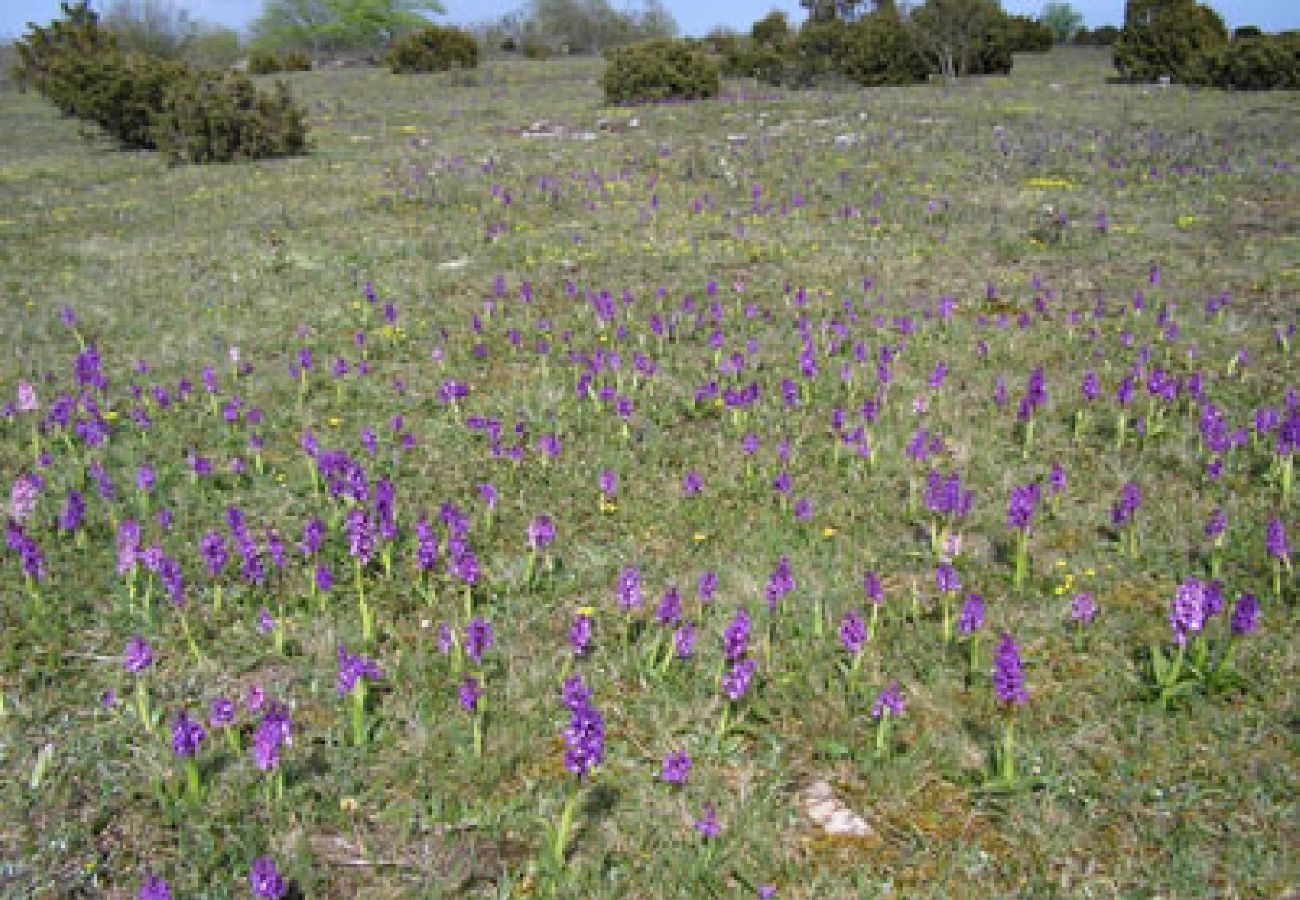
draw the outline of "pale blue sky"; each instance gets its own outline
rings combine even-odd
[[[803,20],[803,12],[795,0],[665,0],[684,34],[701,35],[715,25],[728,25],[740,31],[771,9],[785,9],[795,23]],[[1300,0],[1218,0],[1211,4],[1223,15],[1230,27],[1245,24],[1254,24],[1271,31],[1300,27]],[[0,0],[0,36],[16,36],[24,32],[27,21],[46,22],[58,15],[59,0]],[[182,0],[182,4],[194,17],[240,27],[255,18],[262,5],[261,0]],[[439,20],[457,23],[471,23],[494,19],[523,5],[521,0],[444,0],[449,14]],[[1120,24],[1125,0],[1071,0],[1073,6],[1083,14],[1088,25]],[[1011,13],[1039,14],[1046,0],[1003,0],[1003,6]],[[612,0],[616,8],[628,5],[622,0]],[[96,0],[96,6],[105,7],[109,0]]]

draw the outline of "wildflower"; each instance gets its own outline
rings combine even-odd
[[[641,581],[641,573],[637,567],[626,567],[620,574],[617,591],[619,605],[626,611],[639,608],[642,602]]]
[[[678,627],[673,636],[673,644],[675,655],[680,659],[688,659],[692,654],[697,638],[696,626],[692,622],[687,622]]]
[[[698,575],[697,584],[697,595],[701,603],[708,603],[712,600],[717,588],[718,578],[717,573],[710,570],[705,570]]]
[[[290,743],[292,727],[288,707],[281,703],[273,701],[269,704],[255,733],[253,746],[255,763],[260,770],[269,772],[278,769],[280,748]]]
[[[561,698],[564,705],[572,712],[588,704],[590,699],[590,690],[586,685],[580,673],[575,673],[565,679],[562,685]]]
[[[703,804],[703,815],[695,821],[694,826],[705,840],[717,838],[721,833],[721,827],[717,817],[716,807],[710,801]]]
[[[1244,635],[1252,633],[1258,627],[1259,613],[1259,604],[1254,594],[1244,593],[1237,598],[1230,621],[1231,632],[1235,635]]]
[[[177,757],[186,758],[194,757],[207,734],[201,723],[189,717],[185,711],[181,710],[173,721],[172,734],[172,750]]]
[[[665,592],[656,610],[656,620],[661,624],[675,624],[681,619],[682,609],[680,594],[675,586],[670,586]]]
[[[850,655],[857,656],[862,650],[870,636],[865,622],[860,614],[854,610],[848,610],[842,617],[839,628],[839,638],[844,648]]]
[[[1289,547],[1284,525],[1281,519],[1276,517],[1269,520],[1266,527],[1266,549],[1269,555],[1276,559],[1289,569],[1291,551]]]
[[[137,896],[137,900],[171,900],[172,896],[168,882],[160,876],[147,875],[142,883]]]
[[[569,631],[569,641],[575,656],[581,656],[585,655],[590,645],[592,630],[592,618],[584,614],[580,614],[575,617]]]
[[[686,783],[692,764],[690,757],[686,750],[681,749],[668,753],[664,758],[661,771],[661,776],[664,781],[671,784],[681,785]]]
[[[1025,532],[1030,528],[1041,492],[1040,487],[1036,481],[1012,489],[1009,499],[1007,521],[1009,527]]]
[[[483,653],[494,644],[494,634],[491,624],[486,620],[476,617],[466,626],[465,643],[466,652],[475,663],[481,662]]]
[[[556,532],[551,519],[545,515],[540,515],[529,524],[527,532],[527,540],[529,549],[535,551],[543,549],[555,540]]]
[[[871,713],[872,718],[878,720],[887,715],[895,717],[901,716],[906,707],[906,701],[902,694],[897,681],[893,680],[880,692],[872,706]]]
[[[984,623],[985,613],[985,606],[982,596],[977,593],[969,593],[966,597],[958,617],[957,629],[960,634],[967,635],[972,635],[981,629]]]
[[[602,762],[605,737],[603,715],[587,700],[572,708],[569,726],[561,733],[566,746],[564,761],[566,768],[580,778],[587,775]]]
[[[608,497],[612,497],[617,494],[619,481],[617,473],[608,469],[604,469],[599,473],[598,480],[599,490]]]
[[[960,591],[961,585],[959,576],[955,568],[950,563],[942,562],[936,568],[935,576],[937,589],[944,593],[954,593]]]
[[[10,514],[13,519],[20,523],[26,520],[34,510],[38,493],[43,483],[39,476],[28,474],[20,474],[15,480],[12,485],[10,497]]]
[[[254,896],[271,900],[279,900],[285,896],[288,890],[285,880],[278,870],[274,861],[268,857],[260,857],[254,860],[249,875],[249,882]]]
[[[775,612],[777,602],[789,594],[797,586],[792,574],[788,557],[782,556],[776,568],[770,576],[765,591],[770,611]]]
[[[747,612],[744,607],[738,607],[731,621],[723,631],[722,640],[724,657],[729,661],[733,662],[742,658],[747,652],[751,626],[751,622]]]
[[[235,716],[235,707],[233,701],[225,697],[216,697],[209,703],[209,714],[208,721],[210,726],[214,728],[224,728],[233,723]]]
[[[340,642],[337,649],[338,671],[336,679],[336,689],[340,697],[351,693],[360,679],[379,679],[384,677],[382,671],[374,660],[359,654],[349,654],[344,644]]]
[[[683,479],[683,491],[686,496],[694,496],[700,493],[703,489],[703,477],[697,472],[693,470],[687,472]]]
[[[1227,526],[1227,518],[1226,514],[1221,507],[1216,507],[1212,512],[1204,527],[1204,534],[1208,538],[1217,540],[1225,531]]]
[[[1017,645],[1008,632],[1003,632],[996,649],[993,670],[993,684],[998,701],[1010,705],[1021,705],[1028,701],[1028,693],[1026,689],[1022,663]]]
[[[1084,592],[1075,595],[1072,599],[1070,609],[1070,615],[1071,621],[1082,624],[1090,624],[1095,616],[1097,610],[1092,594]]]
[[[1112,523],[1118,526],[1131,520],[1133,513],[1140,507],[1142,500],[1142,492],[1140,486],[1130,480],[1122,486],[1118,500],[1113,506],[1111,515]]]
[[[751,658],[745,657],[736,662],[728,672],[722,677],[722,692],[732,701],[736,701],[742,698],[747,692],[757,669],[757,663]]]
[[[1177,588],[1171,601],[1168,620],[1173,631],[1173,639],[1180,647],[1185,645],[1189,636],[1200,632],[1204,627],[1206,618],[1205,599],[1205,585],[1196,577],[1189,577]]]
[[[483,688],[480,680],[467,675],[458,689],[458,700],[463,709],[470,713],[477,713],[478,702],[483,694]]]
[[[130,673],[139,673],[151,667],[154,662],[154,655],[151,647],[141,635],[135,634],[128,640],[124,657],[124,668]]]

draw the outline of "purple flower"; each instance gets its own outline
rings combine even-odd
[[[864,574],[863,587],[865,596],[868,602],[877,606],[883,602],[884,596],[883,586],[878,573],[870,570]]]
[[[268,706],[254,736],[253,749],[255,764],[261,771],[271,771],[278,767],[280,759],[279,753],[281,747],[290,743],[292,727],[288,707],[282,703],[272,701]]]
[[[168,882],[160,876],[147,875],[142,883],[137,896],[137,900],[172,900],[172,896]]]
[[[257,897],[272,900],[279,900],[285,896],[288,890],[287,885],[283,877],[279,872],[274,861],[269,857],[260,857],[254,860],[249,875],[249,881],[253,894]]]
[[[619,605],[625,610],[629,611],[640,607],[642,602],[641,579],[640,570],[636,567],[627,567],[621,572],[618,583],[617,592]]]
[[[1028,531],[1032,524],[1041,491],[1037,481],[1012,488],[1009,500],[1007,517],[1008,527],[1024,531]]]
[[[80,492],[74,489],[70,489],[67,494],[65,506],[60,515],[58,523],[60,529],[67,532],[74,532],[80,527],[86,510],[85,500]]]
[[[697,472],[693,470],[687,472],[683,479],[683,491],[686,496],[693,496],[699,494],[703,488],[703,480],[701,475]]]
[[[606,495],[612,497],[617,493],[619,480],[617,473],[608,469],[604,469],[599,473],[598,480],[599,490]]]
[[[562,685],[561,698],[564,705],[571,711],[575,710],[588,704],[590,700],[590,690],[586,685],[580,673],[576,673],[566,678]]]
[[[476,713],[479,699],[483,696],[483,686],[479,680],[467,675],[458,689],[458,700],[462,708],[471,713]]]
[[[1277,559],[1284,565],[1289,568],[1291,551],[1289,547],[1284,525],[1281,519],[1276,517],[1269,520],[1266,527],[1266,548],[1269,555]]]
[[[948,593],[955,593],[961,590],[960,578],[955,568],[950,563],[942,562],[936,567],[935,577],[937,589],[941,592]]]
[[[1029,696],[1026,688],[1022,662],[1018,648],[1010,633],[1003,631],[997,646],[993,663],[993,684],[996,696],[1000,702],[1010,705],[1021,705],[1027,702]]]
[[[337,649],[338,669],[336,681],[336,689],[340,697],[352,693],[359,679],[379,679],[384,677],[383,672],[374,660],[359,654],[349,654],[344,644],[340,642]]]
[[[1092,594],[1084,592],[1076,594],[1071,601],[1070,612],[1070,617],[1072,621],[1082,624],[1090,624],[1095,616],[1097,609]]]
[[[141,635],[137,634],[128,639],[124,656],[124,668],[130,673],[139,673],[151,667],[154,662],[154,656],[151,646]]]
[[[887,714],[891,717],[901,716],[906,707],[906,702],[901,692],[899,685],[896,680],[891,680],[888,684],[880,693],[873,704],[871,711],[871,717],[878,720]]]
[[[478,484],[478,490],[481,498],[489,510],[495,509],[497,503],[498,495],[497,490],[493,484],[488,482]]]
[[[1181,646],[1185,645],[1189,636],[1198,633],[1203,629],[1206,619],[1205,596],[1205,586],[1198,578],[1189,577],[1177,588],[1171,601],[1168,620],[1172,629],[1175,643]]]
[[[207,734],[201,723],[189,717],[185,711],[181,710],[173,721],[172,732],[172,750],[175,755],[182,758],[190,758],[194,757]]]
[[[675,624],[681,619],[682,611],[682,606],[679,592],[675,586],[670,586],[665,592],[656,610],[656,620],[661,624]]]
[[[320,563],[315,567],[314,579],[317,590],[323,593],[330,591],[332,589],[334,582],[333,574],[329,566],[324,563]]]
[[[743,657],[747,651],[751,627],[751,622],[745,607],[738,607],[731,621],[724,629],[722,636],[723,652],[725,659],[733,662]]]
[[[790,562],[788,556],[782,556],[775,570],[770,575],[765,591],[765,595],[768,601],[770,611],[774,613],[778,601],[794,590],[797,585],[791,571]]]
[[[697,595],[701,603],[707,603],[711,602],[716,591],[718,582],[718,577],[715,571],[705,570],[698,575],[697,584]]]
[[[24,473],[19,475],[12,484],[10,499],[10,514],[13,519],[20,523],[26,520],[33,512],[42,481],[38,476]]]
[[[856,610],[848,610],[842,617],[839,628],[839,638],[846,651],[850,654],[855,656],[861,652],[869,637],[867,625],[861,615]]]
[[[1225,513],[1221,507],[1216,507],[1212,512],[1204,527],[1204,533],[1207,538],[1216,539],[1222,535],[1225,531],[1227,526],[1227,518]]]
[[[258,622],[258,630],[263,634],[269,633],[275,629],[276,625],[275,620],[268,609],[264,607],[259,611]]]
[[[1259,605],[1255,595],[1248,593],[1243,593],[1237,599],[1231,616],[1230,625],[1232,633],[1236,635],[1244,635],[1252,633],[1258,627],[1259,613]]]
[[[732,701],[739,701],[747,692],[757,669],[757,663],[751,658],[745,657],[735,663],[724,675],[722,679],[722,691]]]
[[[671,784],[682,785],[687,781],[692,764],[690,757],[685,749],[679,749],[668,753],[664,758],[661,771],[661,776],[664,781]]]
[[[454,644],[454,636],[451,629],[445,621],[439,623],[437,631],[437,646],[440,653],[445,656],[449,654]]]
[[[570,722],[562,734],[565,745],[564,763],[567,769],[580,778],[588,774],[602,762],[605,736],[603,716],[587,699],[580,704],[572,707]]]
[[[1117,526],[1130,521],[1134,513],[1140,506],[1142,502],[1142,493],[1140,488],[1134,481],[1129,481],[1122,486],[1118,500],[1112,507],[1111,513],[1112,523]]]
[[[676,629],[673,636],[673,643],[675,655],[680,659],[688,659],[692,655],[697,639],[697,628],[692,622],[686,622]]]
[[[575,656],[584,656],[589,648],[592,634],[592,620],[590,616],[583,614],[579,614],[574,619],[569,631],[569,641]]]
[[[355,506],[348,512],[345,523],[349,538],[349,553],[363,566],[369,563],[375,548],[375,536],[373,527],[366,509],[361,506]]]
[[[977,593],[969,593],[965,599],[957,621],[957,629],[960,634],[971,635],[981,629],[984,623],[985,615],[985,607],[983,597]]]
[[[721,833],[721,827],[717,817],[716,807],[710,801],[703,804],[703,814],[695,821],[694,826],[705,840],[717,838]]]
[[[217,697],[210,702],[208,723],[212,728],[223,728],[233,723],[235,716],[235,705],[231,699],[224,697]]]
[[[494,634],[491,624],[482,618],[475,617],[466,625],[465,642],[466,652],[475,663],[481,662],[483,653],[494,644]]]
[[[527,540],[530,550],[536,551],[544,548],[555,540],[556,532],[551,519],[545,515],[540,515],[529,524],[527,531]]]
[[[1085,402],[1092,402],[1100,395],[1100,388],[1098,378],[1094,371],[1088,370],[1084,375],[1081,384],[1081,393]]]

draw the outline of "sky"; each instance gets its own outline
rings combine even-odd
[[[798,23],[805,17],[796,0],[663,0],[674,16],[683,35],[702,35],[715,26],[722,25],[741,31],[772,9],[783,9],[789,13],[792,22]],[[1300,0],[1214,0],[1211,4],[1225,19],[1230,28],[1245,24],[1257,25],[1268,31],[1300,28]],[[256,17],[262,6],[261,0],[176,0],[195,18],[242,28]],[[59,13],[59,0],[0,0],[0,36],[14,37],[24,33],[28,21],[45,24]],[[492,20],[523,5],[526,0],[442,0],[449,13],[437,21],[459,24],[470,24]],[[1119,24],[1123,16],[1124,0],[1070,0],[1072,6],[1084,16],[1086,25]],[[1047,0],[1003,0],[1003,7],[1009,12],[1037,16]],[[629,6],[627,0],[610,0],[617,9]],[[110,0],[96,0],[95,5],[103,9]]]

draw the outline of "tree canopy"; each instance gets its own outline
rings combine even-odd
[[[253,43],[259,47],[277,51],[300,49],[316,54],[355,51],[374,51],[388,45],[400,35],[429,24],[428,14],[443,14],[445,9],[440,0],[266,0],[262,14],[252,25]]]

